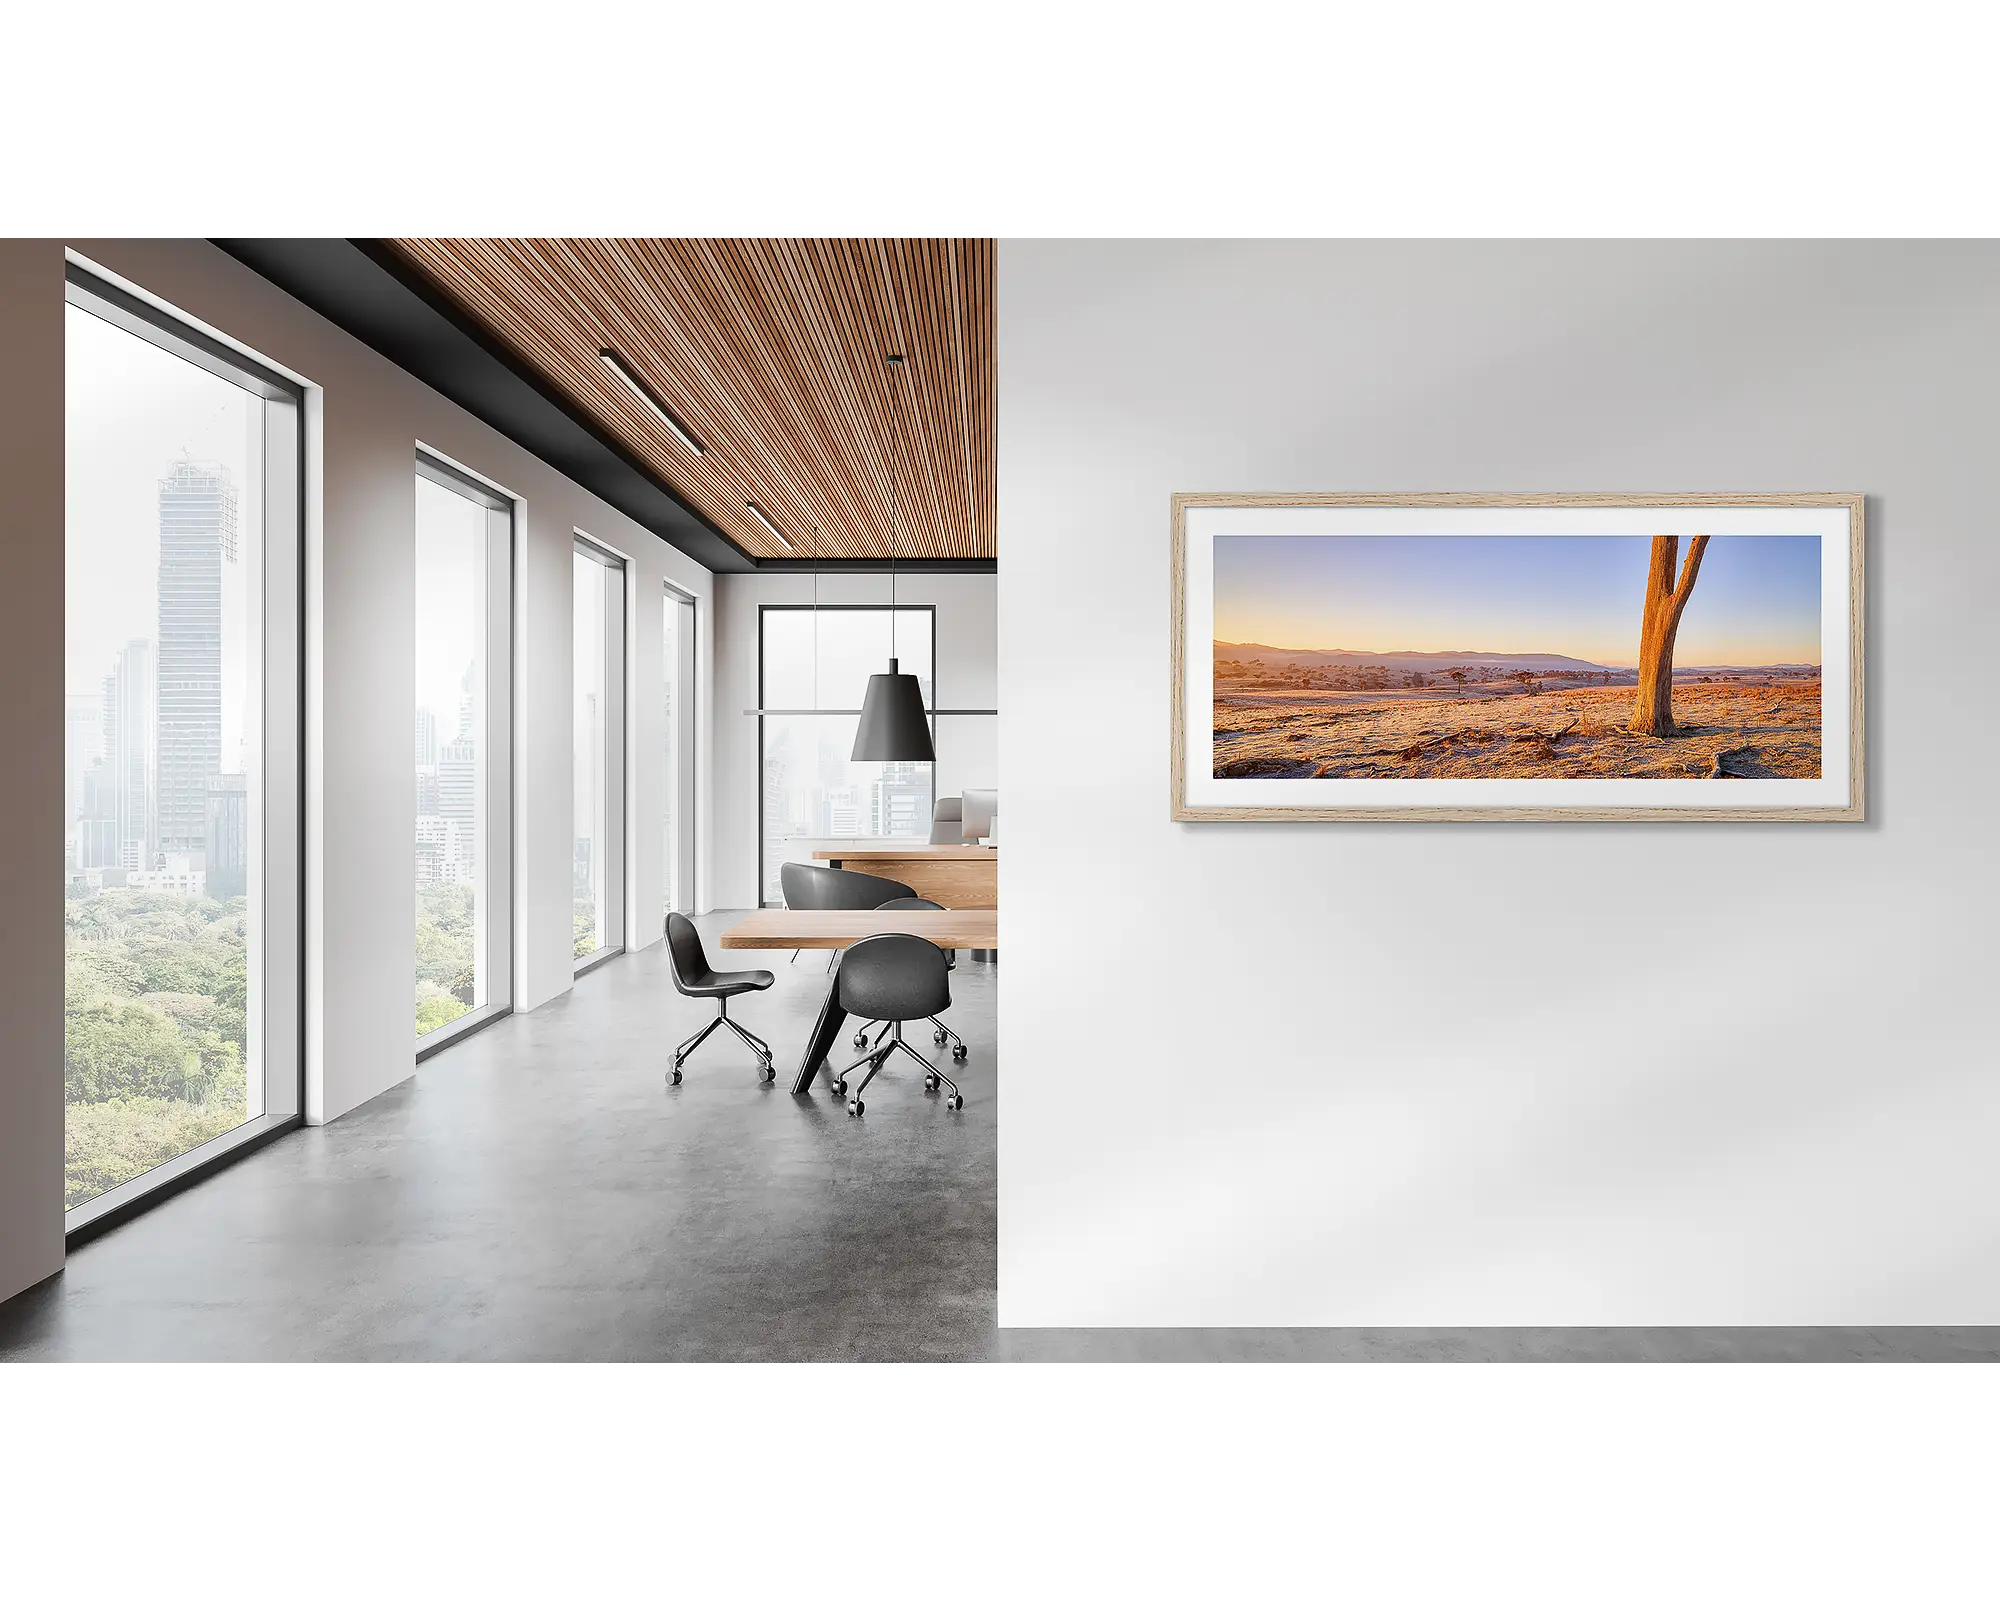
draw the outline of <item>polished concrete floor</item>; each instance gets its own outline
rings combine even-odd
[[[728,965],[771,961],[779,983],[732,1011],[777,1048],[779,1083],[761,1084],[746,1048],[719,1031],[690,1060],[682,1086],[667,1088],[662,1069],[672,1046],[714,1012],[674,993],[659,946],[587,973],[568,998],[485,1029],[430,1059],[410,1081],[329,1126],[292,1133],[73,1252],[66,1272],[0,1307],[0,1358],[39,1360],[1314,1360],[1707,1360],[1976,1359],[2000,1356],[2000,1329],[1506,1330],[997,1330],[995,1320],[997,1078],[994,1055],[997,968],[960,960],[949,1017],[972,1051],[952,1072],[967,1097],[963,1112],[948,1112],[907,1061],[877,1077],[858,1122],[823,1088],[796,1098],[785,1089],[825,988],[824,955],[729,957]],[[709,940],[734,917],[702,918]],[[928,1028],[910,1034],[929,1053]]]

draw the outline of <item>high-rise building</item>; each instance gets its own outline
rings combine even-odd
[[[419,886],[428,886],[449,880],[449,863],[452,827],[441,818],[433,815],[416,817],[415,825],[416,880]]]
[[[101,696],[86,694],[68,694],[66,698],[65,723],[65,826],[70,828],[81,815],[85,774],[104,756]]]
[[[110,864],[131,868],[151,868],[156,854],[156,662],[152,642],[143,638],[130,640],[117,656],[112,673],[104,680],[101,739],[112,785],[109,815],[115,818],[116,860]]]
[[[455,878],[468,881],[473,875],[475,849],[476,791],[477,761],[475,744],[468,736],[448,742],[440,751],[437,766],[437,815],[456,826]]]
[[[175,463],[159,489],[159,537],[156,792],[157,833],[152,849],[162,856],[186,855],[198,871],[206,844],[208,783],[220,772],[222,753],[222,639],[223,565],[238,557],[237,492],[225,469],[184,459]]]
[[[218,774],[209,781],[206,810],[205,866],[207,893],[218,901],[247,893],[249,830],[247,779],[243,773]]]
[[[414,740],[415,752],[415,765],[419,769],[436,766],[438,756],[438,726],[435,714],[428,707],[418,707],[415,712]]]
[[[117,828],[118,781],[111,762],[100,759],[84,774],[79,802],[79,813],[74,826],[73,863],[76,868],[99,870],[123,867]]]
[[[885,763],[879,776],[869,787],[870,808],[869,831],[874,835],[884,837],[909,837],[921,832],[928,836],[930,782],[924,766],[918,763]]]
[[[461,741],[473,737],[473,728],[475,704],[475,664],[469,661],[462,677],[457,736]]]

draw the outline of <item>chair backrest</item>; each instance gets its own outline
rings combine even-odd
[[[935,804],[932,824],[928,843],[956,845],[962,843],[963,802],[960,796],[940,798]]]
[[[948,909],[937,902],[920,897],[911,896],[886,902],[874,909],[886,911],[942,911]],[[945,950],[947,970],[956,971],[956,951]]]
[[[872,1020],[905,1021],[934,1016],[951,1005],[945,952],[927,941],[908,934],[884,933],[858,941],[842,953],[837,979],[839,1005],[854,1017]]]
[[[989,836],[998,808],[998,789],[967,789],[962,797],[961,831],[963,843],[971,844]]]
[[[794,909],[841,910],[873,910],[886,900],[913,895],[913,889],[898,881],[854,871],[788,862],[781,865],[781,886],[787,906]]]
[[[706,983],[712,974],[698,931],[686,916],[677,912],[670,912],[666,919],[666,936],[676,988],[687,993],[688,986]]]

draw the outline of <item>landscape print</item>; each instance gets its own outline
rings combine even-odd
[[[1219,779],[1818,779],[1821,775],[1821,551],[1819,537],[1771,535],[1667,536],[1223,535],[1214,538],[1213,775]]]

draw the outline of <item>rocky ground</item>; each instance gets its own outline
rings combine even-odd
[[[1812,678],[1762,682],[1676,682],[1672,697],[1679,735],[1663,739],[1626,732],[1635,692],[1633,686],[1552,689],[1540,694],[1509,690],[1347,692],[1265,689],[1217,694],[1214,709],[1214,773],[1219,778],[1818,778],[1821,774],[1820,683]]]

